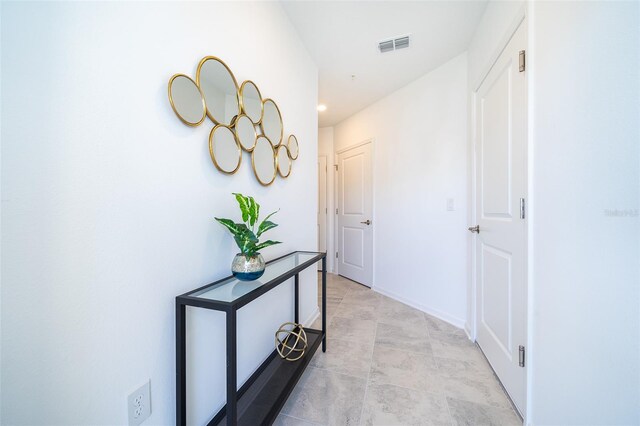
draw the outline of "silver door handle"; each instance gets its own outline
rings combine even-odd
[[[365,220],[367,221],[359,222],[363,224],[370,225],[372,222],[369,220]]]
[[[469,227],[468,230],[473,233],[478,233],[480,232],[479,225],[477,225],[475,226]]]

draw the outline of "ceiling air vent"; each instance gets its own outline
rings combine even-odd
[[[410,38],[407,34],[407,36],[398,37],[393,39],[387,40],[382,41],[378,43],[378,48],[381,53],[385,53],[400,49],[409,47]]]

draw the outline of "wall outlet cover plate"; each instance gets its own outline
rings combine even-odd
[[[135,426],[139,425],[150,416],[151,412],[150,395],[150,381],[147,382],[129,395],[127,399],[128,415],[128,422],[129,426]]]

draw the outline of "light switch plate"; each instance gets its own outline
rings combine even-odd
[[[447,198],[447,211],[453,211],[455,210],[454,203],[454,199],[452,198]]]

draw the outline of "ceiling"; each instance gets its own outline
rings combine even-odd
[[[319,73],[319,103],[327,106],[327,111],[319,113],[319,127],[331,126],[338,123],[390,93],[404,86],[466,50],[477,25],[487,4],[486,0],[470,1],[282,1],[283,7],[318,67]],[[378,41],[411,34],[411,44],[409,48],[381,54],[377,50]]]

